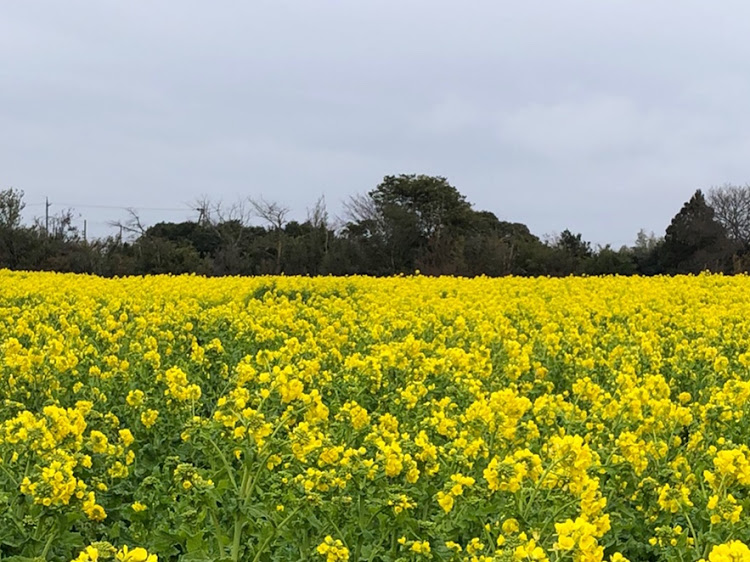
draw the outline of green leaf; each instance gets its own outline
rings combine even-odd
[[[186,544],[187,549],[189,553],[200,551],[203,549],[205,543],[202,531],[200,532],[188,537]]]

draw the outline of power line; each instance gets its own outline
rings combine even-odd
[[[157,211],[180,212],[192,211],[195,210],[187,207],[183,208],[150,207],[132,206],[95,205],[87,204],[80,205],[62,202],[64,203],[56,203],[56,205],[61,206],[75,208],[109,209],[116,210],[127,210],[131,209],[141,211]]]
[[[178,208],[156,207],[130,206],[102,205],[94,204],[77,204],[62,202],[54,202],[54,206],[63,207],[89,209],[131,210],[144,211],[182,212],[190,212],[196,210],[190,207]],[[29,207],[46,206],[45,202],[39,203],[26,203],[25,206]]]
[[[111,221],[102,221],[85,219],[88,220],[88,225],[110,226],[109,227],[113,226]]]

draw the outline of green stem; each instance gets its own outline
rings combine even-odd
[[[265,549],[273,538],[275,537],[276,533],[271,533],[260,546],[254,558],[253,557],[253,562],[258,562]],[[277,526],[275,530],[277,532],[286,525],[287,522],[293,518],[300,510],[303,506],[299,506],[291,513]]]
[[[684,514],[694,540],[694,547],[696,551],[700,553],[700,545],[698,537],[692,522],[686,510]]]
[[[577,498],[563,505],[553,513],[552,517],[546,520],[542,526],[540,533],[541,536],[545,536],[545,532],[550,524],[556,522],[557,516],[565,510],[574,505],[580,500]]]
[[[217,552],[220,556],[224,554],[224,546],[223,544],[221,527],[219,523],[218,517],[216,513],[216,501],[213,502],[214,505],[210,507],[210,512],[214,526],[215,530],[215,536],[217,543],[218,548]]]
[[[243,489],[241,493],[242,500],[247,504],[250,500],[253,491],[259,479],[261,473],[271,455],[269,454],[264,458],[259,460],[258,467],[254,475],[251,479],[247,481],[247,486],[243,483]]]
[[[2,459],[0,459],[0,469],[2,469],[13,483],[15,488],[18,489],[20,488],[20,485],[9,470],[2,463]]]
[[[522,517],[526,522],[527,516],[527,510],[532,504],[535,499],[538,492],[547,477],[553,469],[569,456],[569,454],[567,454],[562,457],[556,461],[551,464],[542,474],[532,490],[528,500],[525,504],[523,510]]]
[[[52,531],[57,531],[57,522],[50,529],[49,533],[50,533],[43,550],[40,556],[43,560],[46,560],[47,555],[52,544],[52,543],[56,537],[57,533]]]
[[[240,500],[244,499],[248,484],[249,484],[249,467],[251,463],[245,463],[243,467],[243,471],[242,480],[239,488],[237,491]]]
[[[383,511],[389,507],[387,506],[382,506],[376,511],[372,515],[369,519],[365,527],[365,529],[369,528],[370,525],[376,517],[378,515]]]
[[[233,562],[239,562],[239,552],[241,540],[242,532],[245,522],[241,520],[239,514],[235,517],[234,532],[232,548],[232,558]]]
[[[285,415],[280,418],[279,422],[271,434],[267,439],[265,444],[258,452],[257,458],[261,459],[255,474],[246,487],[243,477],[243,486],[240,494],[242,499],[246,504],[250,499],[261,473],[272,453],[266,453],[266,450],[277,434],[286,423],[289,417]],[[294,413],[295,415],[304,411],[307,407],[305,407]]]
[[[338,536],[342,541],[347,549],[349,549],[349,545],[348,545],[343,533],[342,533],[340,529],[333,519],[327,511],[324,511],[325,515],[329,522],[335,530]]]
[[[209,437],[207,437],[208,441],[214,448],[218,454],[223,463],[228,476],[236,492],[240,492],[232,473],[232,469],[227,460],[226,457],[216,443]]]

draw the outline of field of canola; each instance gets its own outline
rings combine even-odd
[[[240,278],[159,277],[106,280],[95,277],[4,271],[0,281],[0,560],[239,561],[624,561],[750,561],[750,278],[738,277],[513,279],[395,278]]]

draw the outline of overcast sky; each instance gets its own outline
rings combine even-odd
[[[297,218],[323,193],[333,215],[349,195],[372,189],[385,174],[414,173],[444,175],[478,208],[493,211],[500,219],[526,223],[538,236],[568,228],[597,243],[630,244],[641,227],[660,234],[694,189],[750,181],[750,5],[746,1],[666,0],[549,0],[509,2],[494,0],[216,0],[3,0],[0,6],[0,188],[13,186],[25,191],[29,214],[43,215],[45,195],[53,202],[52,212],[73,204],[95,234],[107,233],[106,221],[125,217],[123,209],[100,207],[138,207],[147,223],[196,217],[186,208],[202,194],[230,203],[245,196],[264,196],[291,206]]]

